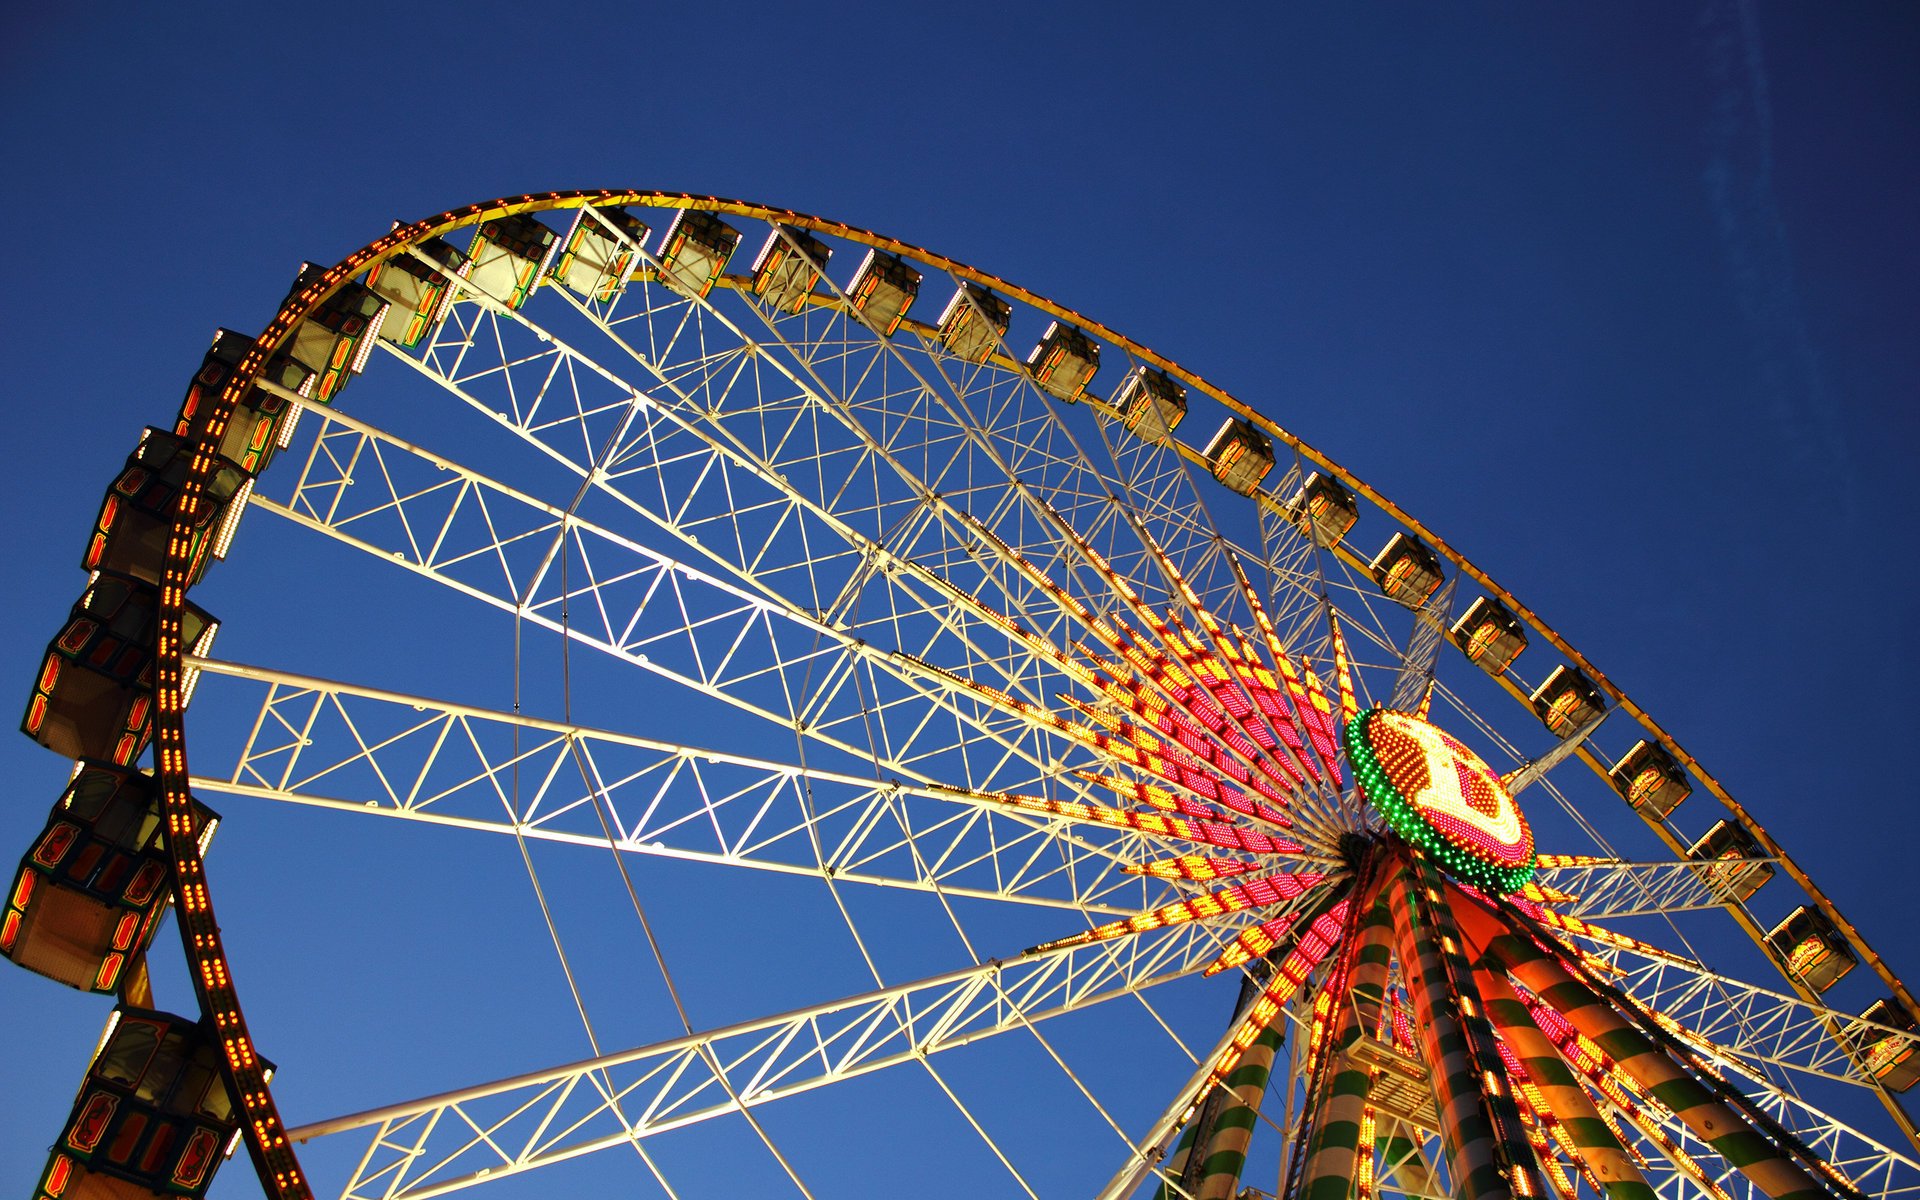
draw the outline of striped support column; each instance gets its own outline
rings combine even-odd
[[[1515,1107],[1502,1088],[1499,1058],[1451,918],[1447,886],[1435,869],[1422,858],[1409,856],[1388,891],[1403,977],[1413,1004],[1422,1052],[1430,1070],[1454,1195],[1462,1200],[1502,1200],[1543,1195],[1544,1190]]]
[[[1371,1179],[1374,1140],[1367,1132],[1372,1119],[1367,1103],[1374,1076],[1370,1069],[1345,1057],[1344,1052],[1363,1036],[1371,1036],[1378,1030],[1391,953],[1392,918],[1384,899],[1377,899],[1370,907],[1354,938],[1344,995],[1335,995],[1339,1015],[1334,1027],[1330,1075],[1318,1105],[1316,1123],[1306,1151],[1305,1171],[1299,1195],[1305,1200],[1345,1200],[1354,1192],[1357,1179]]]
[[[1194,1192],[1195,1200],[1234,1200],[1247,1152],[1282,1036],[1280,1026],[1283,1016],[1265,1030],[1248,1049],[1223,1084],[1230,1098],[1217,1116],[1201,1167],[1201,1174]]]
[[[1826,1200],[1836,1194],[1760,1133],[1708,1088],[1679,1067],[1660,1045],[1637,1028],[1527,936],[1498,929],[1498,918],[1481,910],[1470,921],[1492,927],[1486,940],[1487,954],[1606,1053],[1624,1071],[1724,1159],[1773,1200]]]
[[[1552,1114],[1582,1163],[1603,1188],[1607,1197],[1625,1200],[1654,1200],[1656,1194],[1599,1113],[1583,1086],[1549,1040],[1534,1023],[1527,1010],[1508,983],[1503,972],[1494,968],[1476,971],[1476,980],[1490,1017],[1541,1093],[1544,1108]]]

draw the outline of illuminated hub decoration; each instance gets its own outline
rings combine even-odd
[[[1499,778],[1477,755],[1442,730],[1407,714],[1371,708],[1346,725],[1345,743],[1358,785],[1394,831],[1407,842],[1428,852],[1455,876],[1497,895],[1517,891],[1534,876],[1535,856],[1532,835],[1526,821]]]

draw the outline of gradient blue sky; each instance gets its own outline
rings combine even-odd
[[[488,2],[462,6],[13,7],[0,22],[0,154],[16,197],[1,317],[14,467],[0,481],[10,572],[0,670],[23,705],[38,657],[82,581],[76,564],[94,505],[143,423],[167,421],[214,325],[257,328],[304,259],[332,260],[406,219],[494,195],[569,187],[653,187],[737,196],[834,217],[940,250],[1078,308],[1221,383],[1369,480],[1493,573],[1654,713],[1799,857],[1899,970],[1920,974],[1911,877],[1920,568],[1912,551],[1920,477],[1913,464],[1920,331],[1920,10],[1909,4],[1386,5],[620,6],[592,14]],[[240,985],[266,1051],[298,1076],[278,992],[378,1008],[380,980],[318,975],[352,940],[303,912],[285,953],[269,949],[282,901],[220,886],[235,857],[296,880],[308,860],[300,832],[249,835],[237,800],[211,866],[229,936],[245,932]],[[0,1189],[25,1192],[58,1125],[106,1006],[17,971],[1,972]],[[0,809],[0,847],[10,861],[39,827],[65,768],[18,735],[0,747],[14,799]],[[436,878],[460,879],[464,850],[422,846]],[[354,877],[310,880],[316,910],[341,888],[380,885]],[[434,922],[480,920],[420,910],[420,945],[443,944]],[[235,1163],[215,1194],[248,1195],[245,1165]],[[501,977],[549,969],[540,943]]]

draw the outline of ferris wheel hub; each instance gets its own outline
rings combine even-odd
[[[1480,757],[1454,737],[1417,716],[1376,707],[1362,712],[1345,727],[1345,741],[1360,791],[1402,839],[1432,855],[1451,875],[1500,895],[1516,891],[1534,876],[1535,854],[1531,829],[1514,799],[1497,774]]]

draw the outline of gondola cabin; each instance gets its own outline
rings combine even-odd
[[[299,406],[274,388],[303,397],[312,394],[315,373],[283,352],[274,354],[236,406],[223,433],[219,453],[255,477],[264,469],[275,452],[289,445],[300,413]],[[217,398],[256,339],[221,328],[189,386],[173,433],[180,438],[189,437],[196,416]]]
[[[1161,442],[1168,439],[1184,418],[1188,407],[1186,389],[1164,372],[1143,365],[1135,367],[1123,380],[1110,402],[1119,413],[1124,427],[1136,436],[1151,442]]]
[[[1732,900],[1744,901],[1752,897],[1774,873],[1774,867],[1751,834],[1743,827],[1723,818],[1688,849],[1687,857],[1710,865],[1695,869],[1702,880],[1717,894]]]
[[[81,990],[112,994],[128,964],[145,952],[169,901],[174,871],[162,840],[162,798],[150,775],[109,764],[83,761],[50,814],[45,830],[22,859],[0,920],[0,952],[18,965]],[[218,815],[196,802],[194,832],[203,854],[218,822]]]
[[[288,355],[317,374],[311,397],[320,403],[329,403],[364,366],[374,346],[389,305],[360,281],[348,280],[295,327],[284,347]],[[325,271],[324,267],[305,263],[288,298],[310,287]]]
[[[191,470],[192,450],[181,437],[150,426],[104,497],[80,565],[87,571],[105,570],[159,583],[173,526],[174,503]],[[253,480],[239,465],[223,458],[216,460],[192,527],[189,543],[190,585],[199,582],[210,562],[224,557],[251,493]]]
[[[831,248],[804,230],[787,226],[778,226],[770,231],[752,266],[751,285],[753,293],[768,303],[776,311],[795,313],[804,307],[831,256]]]
[[[1529,702],[1544,725],[1559,738],[1570,737],[1605,710],[1605,703],[1603,694],[1583,673],[1571,666],[1564,664],[1555,668],[1529,697]]]
[[[661,280],[677,292],[697,298],[704,298],[718,280],[740,240],[740,233],[712,213],[696,210],[681,210],[668,228],[659,257]]]
[[[1616,790],[1644,815],[1665,819],[1692,791],[1684,770],[1658,743],[1640,740],[1609,770],[1609,778]]]
[[[187,1018],[123,1005],[115,1009],[35,1193],[36,1200],[121,1200],[198,1198],[205,1195],[217,1169],[237,1143],[241,1122],[221,1073],[219,1041],[205,1025]]]
[[[378,337],[404,349],[417,348],[442,323],[455,297],[455,281],[466,279],[472,267],[468,256],[441,237],[434,237],[387,261],[368,269],[367,286],[391,307],[379,326]]]
[[[1903,1031],[1906,1035],[1882,1029],[1865,1029],[1856,1037],[1862,1065],[1869,1075],[1890,1091],[1905,1092],[1920,1078],[1920,1032],[1915,1019],[1906,1009],[1889,998],[1876,1001],[1862,1015],[1865,1021]]]
[[[1824,913],[1810,905],[1803,905],[1792,912],[1767,934],[1767,942],[1786,973],[1816,992],[1824,992],[1855,967],[1858,961],[1852,949]]]
[[[1327,549],[1339,545],[1357,521],[1359,513],[1357,497],[1335,478],[1315,472],[1310,474],[1288,505],[1287,510],[1292,519],[1311,535],[1317,545]]]
[[[548,269],[551,279],[586,299],[604,303],[612,300],[624,289],[639,262],[639,249],[651,231],[648,224],[621,207],[579,209]]]
[[[473,289],[488,299],[515,312],[524,305],[545,271],[558,240],[554,231],[530,214],[520,213],[485,221],[477,228],[468,250],[470,265],[467,277]]]
[[[969,362],[980,363],[988,358],[1004,336],[1011,322],[1011,305],[987,289],[964,281],[944,308],[938,324],[938,339],[950,353]]]
[[[1270,440],[1264,432],[1245,420],[1230,416],[1211,439],[1204,453],[1210,473],[1225,486],[1244,495],[1252,495],[1273,467],[1275,461]]]
[[[922,278],[921,273],[896,256],[870,250],[855,274],[847,289],[848,302],[857,314],[884,336],[892,337],[916,298]]]
[[[1369,564],[1369,570],[1384,594],[1404,606],[1415,609],[1421,608],[1441,586],[1444,576],[1438,556],[1420,540],[1404,532],[1395,532]]]
[[[1085,396],[1088,384],[1098,370],[1100,354],[1099,347],[1081,331],[1058,321],[1050,323],[1040,340],[1027,355],[1025,367],[1038,386],[1054,397],[1075,404]]]
[[[135,762],[151,735],[155,681],[155,643],[159,609],[159,587],[134,577],[101,571],[94,573],[64,627],[48,647],[21,728],[43,745],[69,758],[104,760],[123,767]],[[184,604],[184,653],[200,655],[209,651],[218,623],[204,610],[190,603]],[[183,678],[183,704],[190,696],[198,672],[188,667]]]
[[[1524,627],[1517,617],[1500,602],[1488,596],[1482,596],[1475,601],[1449,631],[1451,638],[1469,660],[1491,675],[1498,676],[1506,671],[1527,645]]]

